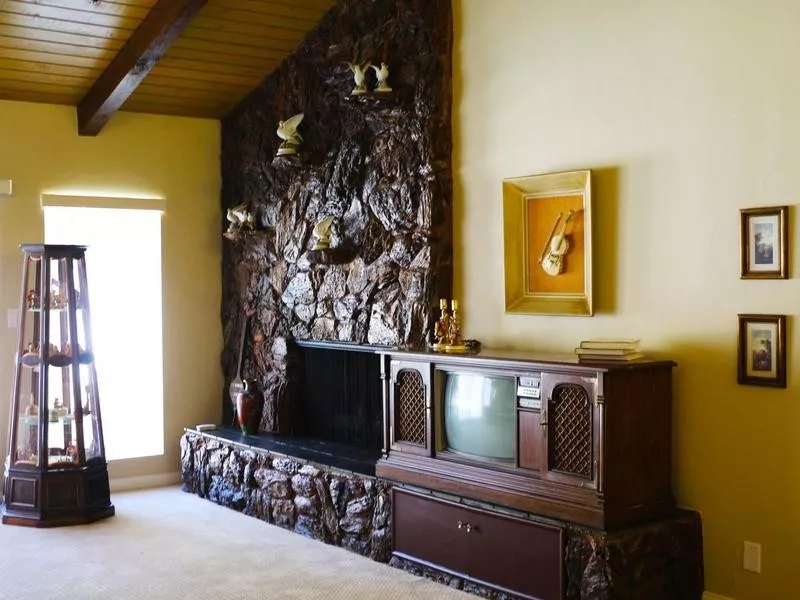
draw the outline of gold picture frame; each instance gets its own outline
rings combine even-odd
[[[788,206],[773,206],[744,209],[740,210],[740,249],[741,279],[788,279]]]
[[[505,309],[507,313],[583,316],[593,316],[592,295],[591,170],[576,171],[503,179],[505,298]]]
[[[786,315],[750,314],[738,314],[738,384],[786,388]]]

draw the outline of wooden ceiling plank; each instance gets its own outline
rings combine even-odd
[[[243,65],[258,68],[265,64],[265,61],[280,61],[287,55],[284,51],[268,48],[255,48],[200,41],[179,39],[164,57],[181,58],[202,62]]]
[[[34,83],[43,83],[63,86],[80,90],[88,89],[94,78],[90,76],[80,76],[64,75],[56,73],[38,72],[9,68],[0,64],[0,78],[18,81],[26,81]]]
[[[307,29],[277,27],[269,23],[247,22],[210,18],[203,16],[199,16],[193,22],[187,33],[204,31],[229,34],[237,36],[246,36],[263,39],[268,38],[289,41],[296,44],[307,35]]]
[[[42,76],[51,75],[73,77],[88,79],[95,79],[103,69],[99,68],[93,68],[79,67],[48,62],[24,60],[3,57],[1,50],[0,52],[0,70],[22,71],[33,76],[37,75]]]
[[[144,4],[128,4],[117,2],[103,1],[92,4],[87,0],[25,0],[29,3],[42,6],[58,7],[61,8],[119,17],[133,18],[139,21],[143,20],[155,1]]]
[[[283,16],[245,10],[229,9],[215,5],[208,5],[203,11],[201,16],[204,20],[220,22],[252,24],[258,24],[288,30],[300,31],[304,33],[314,28],[319,20],[301,19],[294,17]],[[192,25],[198,25],[197,19]]]
[[[179,35],[183,32],[199,9],[205,4],[207,0],[159,0],[107,68],[80,102],[77,107],[79,131],[79,135],[96,135],[110,118],[123,104]]]
[[[309,6],[304,2],[299,2],[281,3],[273,1],[261,0],[217,0],[214,5],[229,9],[246,11],[264,14],[293,17],[317,23],[324,14],[335,4],[335,0],[325,0],[318,6]]]
[[[243,88],[252,89],[262,81],[263,77],[244,76],[233,73],[221,73],[206,70],[202,71],[190,69],[181,69],[169,67],[161,63],[150,72],[149,78],[161,78],[179,81],[184,80],[189,81],[208,82],[218,87],[223,86],[239,87]]]
[[[271,56],[278,55],[284,57],[295,50],[297,44],[286,42],[276,42],[272,40],[256,39],[248,40],[229,35],[227,39],[208,39],[204,37],[196,37],[187,33],[175,42],[176,47],[198,49],[213,53],[218,52],[223,54],[253,56]]]
[[[29,50],[12,46],[10,47],[2,46],[8,40],[2,40],[0,43],[0,59],[11,59],[21,61],[54,65],[61,65],[73,67],[80,67],[101,70],[105,68],[112,57],[113,53],[106,57],[100,57],[84,56],[76,54],[58,53],[50,52],[42,50]]]
[[[121,28],[102,26],[73,21],[67,21],[27,15],[12,15],[10,19],[6,17],[9,13],[0,12],[0,21],[31,30],[44,30],[48,32],[66,33],[91,38],[125,40],[130,36],[132,30]]]
[[[233,44],[242,46],[263,47],[266,43],[269,47],[294,50],[304,38],[305,34],[298,32],[291,32],[284,30],[274,30],[258,32],[251,28],[242,27],[238,30],[230,30],[189,27],[185,32],[181,40],[198,40],[211,41],[226,44]]]
[[[12,38],[32,40],[37,42],[50,43],[57,43],[75,47],[82,50],[88,48],[94,51],[111,49],[118,50],[124,45],[124,39],[102,39],[88,36],[34,28],[21,27],[0,23],[0,38],[5,44],[5,38]]]
[[[26,102],[41,103],[73,106],[76,101],[75,95],[66,94],[48,93],[38,92],[34,91],[18,90],[0,89],[0,99]]]
[[[75,103],[80,96],[80,91],[71,85],[65,85],[54,83],[28,81],[7,77],[0,73],[0,90],[14,90],[55,93],[57,94],[68,95],[75,98]]]
[[[159,63],[157,67],[184,72],[189,76],[207,76],[228,75],[234,77],[246,78],[260,82],[270,72],[267,67],[268,63],[260,59],[253,61],[257,66],[235,63],[231,60],[227,61],[223,59],[219,61],[205,60],[200,61],[172,56],[170,51]]]
[[[2,11],[14,15],[23,15],[33,18],[51,19],[58,21],[82,23],[104,27],[119,28],[131,30],[136,28],[143,18],[132,17],[106,14],[98,10],[93,10],[90,2],[84,2],[81,9],[65,8],[62,3],[55,4],[51,3],[46,4],[28,0],[24,1],[16,0],[6,0],[2,5]]]

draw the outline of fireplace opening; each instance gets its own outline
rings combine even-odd
[[[383,434],[382,389],[380,373],[380,356],[360,345],[319,342],[296,341],[299,348],[296,372],[299,379],[297,383],[293,424],[293,436],[374,452],[377,458],[383,446]]]
[[[375,466],[383,451],[383,399],[381,373],[382,355],[378,353],[379,347],[352,343],[303,340],[294,340],[287,358],[287,397],[291,426],[285,434],[263,432],[256,435],[243,435],[235,425],[204,430],[205,435],[287,455],[293,458],[343,469],[370,476],[375,476]]]

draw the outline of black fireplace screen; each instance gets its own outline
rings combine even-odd
[[[299,400],[295,422],[294,434],[298,436],[357,447],[369,450],[381,450],[383,441],[382,430],[382,391],[380,375],[380,356],[371,352],[313,347],[302,347],[300,351],[300,373]]]

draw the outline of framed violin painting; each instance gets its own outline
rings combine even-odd
[[[740,210],[741,227],[740,234],[740,243],[741,279],[788,279],[788,206],[775,206],[773,207],[759,207]]]
[[[503,185],[505,294],[505,310],[509,313],[592,316],[591,170],[583,170],[505,179]]]

